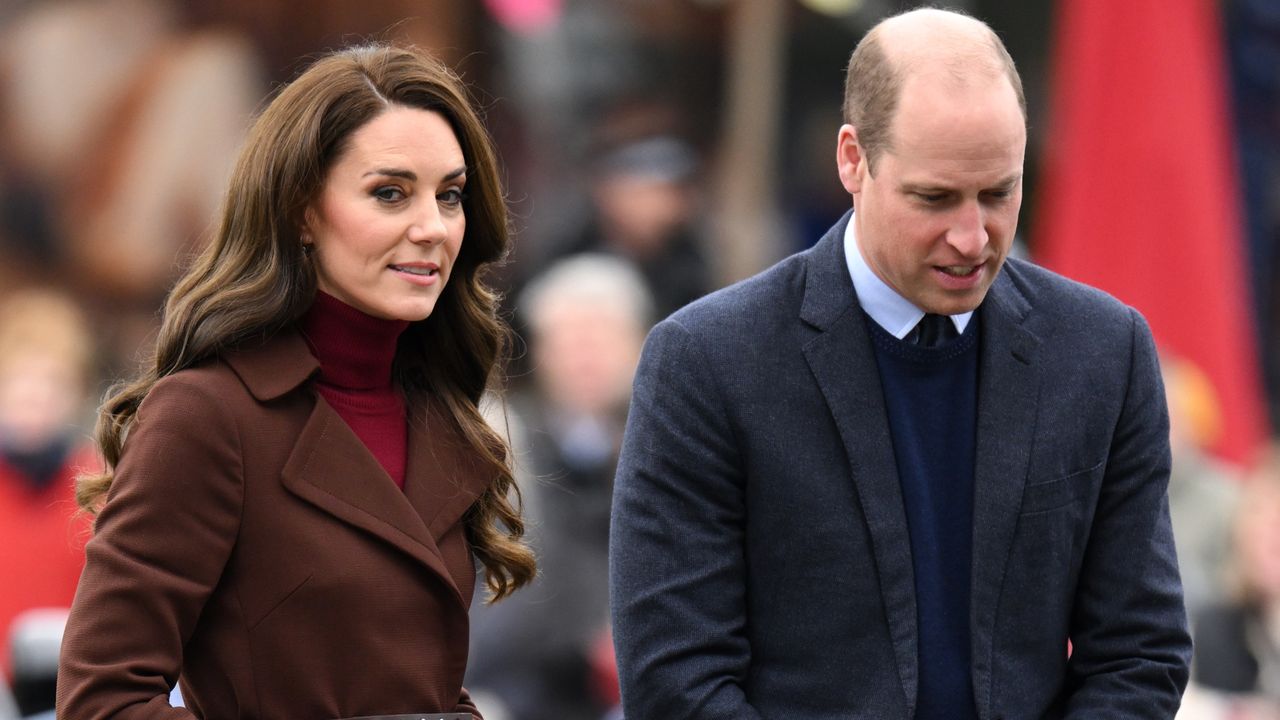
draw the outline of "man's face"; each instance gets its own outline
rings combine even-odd
[[[952,315],[975,309],[983,300],[1011,248],[1021,203],[1023,162],[1026,139],[1025,124],[1012,87],[1005,78],[971,78],[961,87],[955,80],[916,73],[903,86],[890,134],[891,143],[875,160],[874,177],[857,139],[856,128],[846,125],[840,131],[837,159],[842,182],[853,197],[858,245],[871,270],[898,293],[926,312]]]

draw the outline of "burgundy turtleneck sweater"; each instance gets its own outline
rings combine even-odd
[[[317,292],[315,301],[302,320],[300,329],[322,367],[315,386],[318,392],[350,427],[371,452],[399,488],[404,488],[407,443],[407,422],[403,399],[393,385],[391,373],[398,339],[409,323],[372,317],[323,292]]]

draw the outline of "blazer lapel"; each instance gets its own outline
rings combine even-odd
[[[880,379],[870,341],[848,272],[843,249],[844,230],[851,216],[847,214],[813,249],[808,260],[801,319],[821,332],[802,349],[834,420],[848,456],[852,478],[870,535],[899,672],[909,710],[914,713],[917,689],[917,649],[916,604],[909,535]]]
[[[467,606],[444,562],[424,519],[406,497],[386,475],[385,471],[355,434],[321,396],[317,396],[314,408],[300,434],[282,473],[283,484],[288,490],[338,519],[358,528],[412,556],[429,567],[449,586],[463,607]],[[412,451],[407,476],[415,471]]]
[[[1015,531],[1034,438],[1041,378],[1034,362],[1040,340],[1022,324],[1031,308],[1010,276],[1007,266],[993,285],[982,307],[972,549],[971,619],[974,690],[980,717],[990,716],[989,695],[982,690],[991,687],[995,618],[1003,576]]]

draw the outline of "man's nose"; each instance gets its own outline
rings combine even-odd
[[[965,258],[976,258],[981,255],[990,240],[985,225],[985,212],[978,201],[966,201],[957,208],[947,235],[947,243]]]

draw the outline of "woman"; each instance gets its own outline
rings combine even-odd
[[[518,512],[507,498],[514,490],[505,444],[484,422],[476,407],[506,345],[482,271],[508,249],[506,216],[492,148],[457,78],[435,60],[406,49],[368,45],[325,56],[279,93],[254,124],[234,171],[219,231],[167,300],[154,359],[142,377],[109,397],[102,410],[97,436],[109,469],[79,486],[80,505],[100,512],[65,636],[59,678],[59,717],[323,718],[452,712],[480,715],[461,685],[467,652],[469,607],[478,559],[495,599],[530,581],[535,569]],[[166,698],[180,674],[188,710],[170,710]]]

